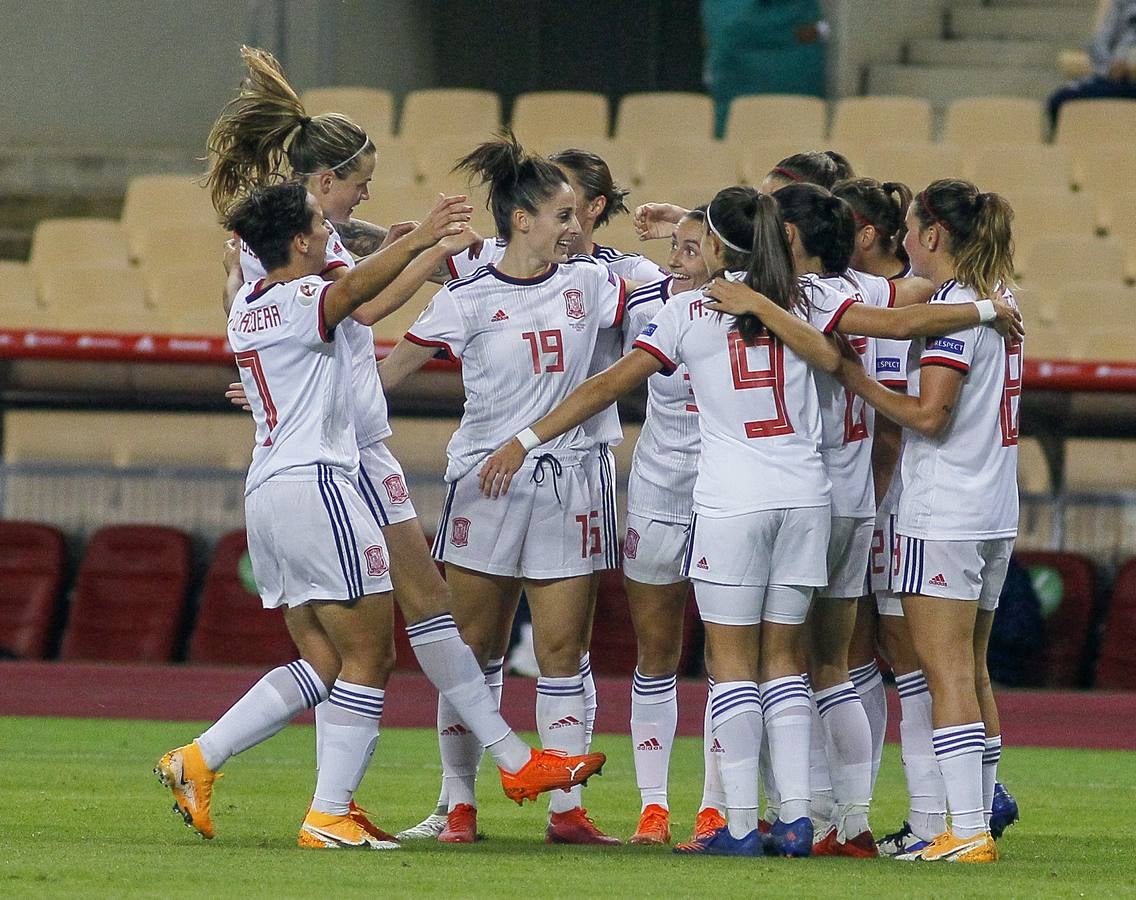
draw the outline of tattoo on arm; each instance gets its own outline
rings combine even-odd
[[[356,256],[367,256],[377,251],[385,238],[388,230],[387,228],[357,219],[350,219],[347,223],[337,224],[336,229],[347,249]]]

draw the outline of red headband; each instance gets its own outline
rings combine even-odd
[[[772,171],[772,172],[780,175],[794,182],[801,182],[803,177],[799,174],[783,166],[777,166]]]
[[[955,232],[953,228],[935,212],[925,191],[919,193],[918,197],[920,204],[927,216],[931,219],[933,223],[941,225],[947,232],[953,235]]]
[[[878,231],[880,231],[879,227],[873,222],[858,212],[853,209],[853,215],[856,222],[862,227],[870,226],[874,228]]]

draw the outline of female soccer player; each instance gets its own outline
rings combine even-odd
[[[846,157],[834,150],[810,151],[793,154],[777,163],[764,178],[760,186],[763,192],[772,193],[783,187],[797,183],[810,183],[831,189],[836,182],[854,177],[852,167]]]
[[[710,652],[712,721],[727,809],[727,824],[706,839],[677,847],[680,852],[751,856],[763,854],[757,830],[757,756],[764,709],[778,782],[788,786],[782,808],[796,820],[777,823],[773,837],[780,852],[806,856],[811,848],[811,827],[807,818],[809,698],[796,658],[796,641],[814,587],[825,583],[823,560],[829,525],[828,483],[819,453],[820,417],[811,365],[835,371],[839,351],[803,319],[802,300],[777,203],[749,187],[722,190],[707,207],[703,253],[713,271],[749,264],[745,278],[760,292],[761,316],[724,317],[697,293],[667,304],[639,336],[630,354],[577,389],[559,408],[525,429],[492,456],[481,469],[482,490],[492,497],[508,491],[530,448],[568,430],[657,372],[673,373],[679,364],[686,364],[696,399],[702,447],[694,490],[694,512],[683,572],[693,580]]]
[[[934,750],[945,782],[951,824],[917,855],[919,859],[991,863],[998,855],[988,824],[1001,741],[998,717],[985,666],[990,629],[1017,528],[1018,505],[1016,475],[1022,342],[1007,343],[987,329],[964,328],[923,340],[916,395],[903,396],[887,390],[851,364],[841,368],[848,386],[909,431],[901,462],[903,484],[897,525],[903,609],[921,668],[930,687]],[[1011,208],[1003,198],[961,180],[939,180],[919,193],[909,208],[905,244],[914,271],[931,279],[937,288],[932,306],[1012,288]]]
[[[452,246],[419,254],[379,297],[357,309],[338,328],[341,340],[350,350],[354,423],[360,456],[356,485],[384,533],[395,590],[418,661],[442,694],[461,699],[463,721],[473,733],[512,734],[497,712],[497,705],[469,648],[464,645],[449,613],[450,595],[425,549],[425,541],[399,465],[382,441],[391,433],[385,396],[376,372],[373,339],[369,324],[403,303],[450,251]],[[250,72],[237,97],[227,105],[210,133],[210,182],[215,205],[221,210],[262,182],[288,177],[303,184],[325,207],[324,215],[345,222],[355,204],[367,196],[367,183],[375,166],[375,148],[365,132],[346,117],[334,114],[308,117],[273,57],[266,52],[245,47],[241,52]],[[355,265],[332,228],[321,273],[330,281],[347,276]],[[428,230],[450,222],[468,223],[470,209],[461,197],[443,199],[423,221]],[[241,268],[246,281],[262,274],[264,267],[251,247],[243,255]],[[330,708],[321,704],[316,710],[317,767],[324,747],[323,718]],[[560,761],[539,754],[521,782],[550,766],[559,772]],[[503,762],[509,772],[518,772],[516,754]],[[465,248],[476,235],[465,234]]]
[[[655,844],[670,842],[667,778],[677,719],[677,666],[681,649],[683,613],[690,586],[682,570],[689,529],[699,450],[697,410],[686,369],[683,365],[670,377],[660,374],[649,377],[646,419],[634,451],[628,486],[628,517],[623,566],[628,601],[638,645],[638,658],[631,691],[631,734],[637,782],[641,795],[641,818],[630,843]],[[698,291],[710,276],[701,249],[705,218],[705,207],[692,210],[675,227],[669,264],[671,275],[630,293],[627,306],[626,352],[631,352],[634,340],[668,302],[682,302],[688,291]],[[706,720],[706,766],[703,798],[696,821],[694,838],[708,836],[723,825],[725,808],[716,762],[709,752],[711,743],[708,701]]]
[[[467,398],[461,423],[448,447],[448,493],[434,545],[434,557],[444,562],[462,633],[484,663],[499,646],[501,632],[512,620],[522,584],[532,609],[536,653],[542,675],[538,680],[537,725],[545,748],[582,753],[586,745],[584,687],[580,666],[588,609],[588,588],[599,537],[583,462],[592,443],[581,427],[547,444],[526,468],[526,478],[505,504],[481,498],[475,468],[483,457],[526,423],[550,410],[587,376],[599,331],[621,326],[625,300],[624,281],[590,258],[568,256],[578,232],[575,197],[560,168],[543,158],[528,156],[512,136],[480,145],[458,164],[489,183],[490,203],[499,235],[506,242],[500,260],[447,284],[383,363],[383,379],[394,385],[441,349],[460,360]],[[450,758],[445,783],[450,820],[440,839],[468,843],[476,837],[475,775],[482,747],[467,741],[465,759]],[[553,843],[619,843],[594,827],[575,792],[554,795],[547,837]]]

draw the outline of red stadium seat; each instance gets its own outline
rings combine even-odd
[[[260,667],[275,666],[296,659],[297,652],[284,623],[283,613],[279,610],[264,610],[258,597],[243,586],[238,571],[240,559],[247,549],[247,539],[244,529],[227,533],[216,545],[205,580],[188,649],[188,662],[202,664],[254,665]]]
[[[166,662],[174,660],[185,613],[191,562],[191,538],[179,529],[155,526],[114,526],[101,529],[87,543],[77,578],[60,653],[60,659],[132,662]]]
[[[1136,691],[1136,656],[1132,651],[1136,637],[1136,559],[1130,559],[1120,570],[1116,578],[1108,611],[1096,672],[1095,688]]]
[[[1046,619],[1046,645],[1044,655],[1044,671],[1041,675],[1042,684],[1049,687],[1083,687],[1081,673],[1087,653],[1093,620],[1094,602],[1096,590],[1096,573],[1093,564],[1088,558],[1076,554],[1038,551],[1020,551],[1014,555],[1023,566],[1050,566],[1059,573],[1063,584],[1063,594],[1060,606]]]
[[[590,650],[592,669],[597,674],[631,676],[637,663],[637,642],[630,615],[622,570],[609,570],[601,574]],[[688,672],[696,645],[696,632],[700,625],[692,592],[684,610],[682,647],[677,670],[680,675]]]
[[[17,521],[0,522],[0,649],[21,658],[37,659],[47,657],[50,647],[64,572],[65,548],[63,534],[51,526]]]

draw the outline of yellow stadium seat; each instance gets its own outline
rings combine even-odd
[[[628,142],[572,133],[549,134],[538,146],[527,149],[549,155],[568,149],[584,150],[593,153],[603,159],[608,166],[616,183],[625,188],[630,188],[634,183],[638,167],[639,147]]]
[[[723,186],[738,183],[740,163],[735,148],[718,141],[677,138],[647,142],[644,146],[639,160],[638,181],[644,183],[692,178],[702,182],[716,182]]]
[[[1125,440],[1070,439],[1066,443],[1065,486],[1068,491],[1111,492],[1136,489],[1136,442]]]
[[[403,464],[407,471],[437,479],[447,466],[446,447],[459,424],[458,418],[442,417],[420,417],[400,416],[392,422],[393,433],[385,442],[392,452]]]
[[[1094,99],[1065,103],[1060,108],[1054,139],[1057,144],[1065,146],[1117,143],[1126,144],[1130,147],[1136,144],[1136,100],[1124,99]]]
[[[165,260],[173,259],[202,266],[212,271],[220,271],[226,241],[232,236],[215,223],[187,224],[173,221],[152,228],[143,233],[138,244],[138,260],[141,265],[162,264]]]
[[[1131,191],[1136,184],[1136,149],[1131,144],[1109,143],[1105,144],[1077,145],[1070,147],[1068,152],[1072,160],[1072,180],[1077,189],[1102,197],[1124,191]]]
[[[630,216],[620,216],[610,221],[602,230],[596,232],[596,239],[598,243],[609,246],[626,253],[637,253],[665,268],[668,263],[671,250],[671,241],[667,239],[640,241],[638,234],[635,230]]]
[[[39,278],[58,269],[71,267],[125,269],[130,266],[125,230],[117,220],[96,218],[54,218],[39,220],[34,229],[28,262]]]
[[[1051,489],[1051,483],[1048,466],[1045,456],[1040,443],[1037,439],[1024,437],[1019,440],[1018,475],[1018,483],[1021,490],[1031,493],[1048,493]]]
[[[23,262],[7,261],[0,261],[0,321],[4,327],[13,328],[44,327],[46,308],[40,305],[38,301],[35,275],[29,265]]]
[[[750,142],[770,140],[774,137],[794,141],[803,146],[822,146],[827,128],[827,105],[824,100],[813,96],[788,94],[761,94],[737,97],[731,100],[724,138],[729,142]]]
[[[135,260],[141,259],[148,233],[156,228],[211,225],[219,229],[219,216],[212,206],[209,191],[202,186],[200,174],[151,175],[132,178],[127,185],[120,222],[126,234],[131,258]]]
[[[661,131],[673,128],[675,123],[680,123],[684,133],[694,138],[713,138],[714,104],[708,95],[695,93],[669,92],[647,92],[626,94],[620,99],[614,134],[617,139],[638,142],[646,141],[657,137]]]
[[[433,205],[437,193],[424,184],[416,184],[400,187],[387,187],[372,193],[369,199],[360,204],[353,213],[353,218],[385,227],[399,221],[419,221],[425,216]]]
[[[895,181],[905,183],[915,194],[937,179],[962,177],[962,151],[953,144],[925,142],[901,142],[872,145],[866,148],[862,159],[855,162],[855,170],[858,175],[873,177],[882,182]]]
[[[301,100],[308,115],[312,116],[329,113],[339,113],[346,116],[366,131],[371,140],[378,144],[393,134],[393,98],[390,91],[368,87],[343,86],[316,88],[303,92]]]
[[[922,98],[897,96],[877,95],[873,96],[843,98],[836,101],[830,137],[832,144],[838,148],[868,145],[889,139],[910,141],[931,140],[932,115],[930,102]]]
[[[403,102],[399,130],[399,137],[421,143],[443,136],[469,136],[471,147],[485,135],[495,132],[501,127],[501,100],[495,92],[475,89],[439,88],[412,91],[407,94]]]
[[[376,144],[376,163],[369,189],[370,194],[380,193],[388,187],[403,187],[416,183],[416,173],[415,145],[411,142],[404,142],[393,137],[389,137]]]
[[[1136,326],[1132,317],[1132,311],[1136,302],[1136,289],[1112,283],[1086,282],[1064,286],[1058,297],[1057,318],[1066,333],[1071,358],[1086,360],[1131,360],[1136,342]]]
[[[680,175],[662,177],[645,183],[639,189],[645,201],[673,203],[688,209],[710,202],[722,188],[730,186],[737,180],[705,180],[701,178],[685,178]]]
[[[1026,254],[1018,263],[1028,285],[1058,289],[1069,284],[1092,281],[1109,282],[1120,286],[1124,272],[1124,255],[1121,246],[1114,239],[1072,236],[1046,236],[1033,241]]]
[[[739,147],[740,171],[744,183],[759,185],[769,172],[782,160],[796,153],[810,151],[818,151],[828,149],[827,142],[822,140],[806,144],[791,138],[783,138],[776,135],[759,141],[746,142]]]
[[[982,191],[999,193],[1007,197],[1012,203],[1017,195],[1025,192],[1048,191],[1056,194],[1069,192],[1071,182],[1070,165],[1064,148],[1047,145],[1006,145],[975,147],[963,146],[964,168],[968,177]]]
[[[146,302],[146,292],[142,274],[134,269],[112,269],[75,266],[62,270],[56,270],[40,275],[40,297],[60,329],[123,332],[146,332],[160,330],[160,320]]]
[[[512,110],[511,127],[522,143],[540,144],[549,136],[563,133],[568,122],[575,134],[606,139],[609,131],[609,110],[607,97],[598,93],[579,91],[542,91],[522,94],[516,97]]]
[[[947,107],[943,136],[943,141],[971,146],[1007,143],[1010,136],[1023,142],[1040,143],[1043,139],[1043,111],[1041,101],[1029,98],[1001,96],[959,98],[953,101]]]
[[[157,314],[165,332],[186,334],[224,335],[226,328],[226,315],[221,300],[225,277],[223,269],[218,260],[207,266],[189,263],[177,258],[145,266],[143,273],[149,305]]]
[[[1014,212],[1012,230],[1015,246],[1015,258],[1019,266],[1030,253],[1034,242],[1043,237],[1063,236],[1090,237],[1096,233],[1098,226],[1098,209],[1092,198],[1082,194],[1059,191],[1024,190],[1014,194],[1011,201]]]

